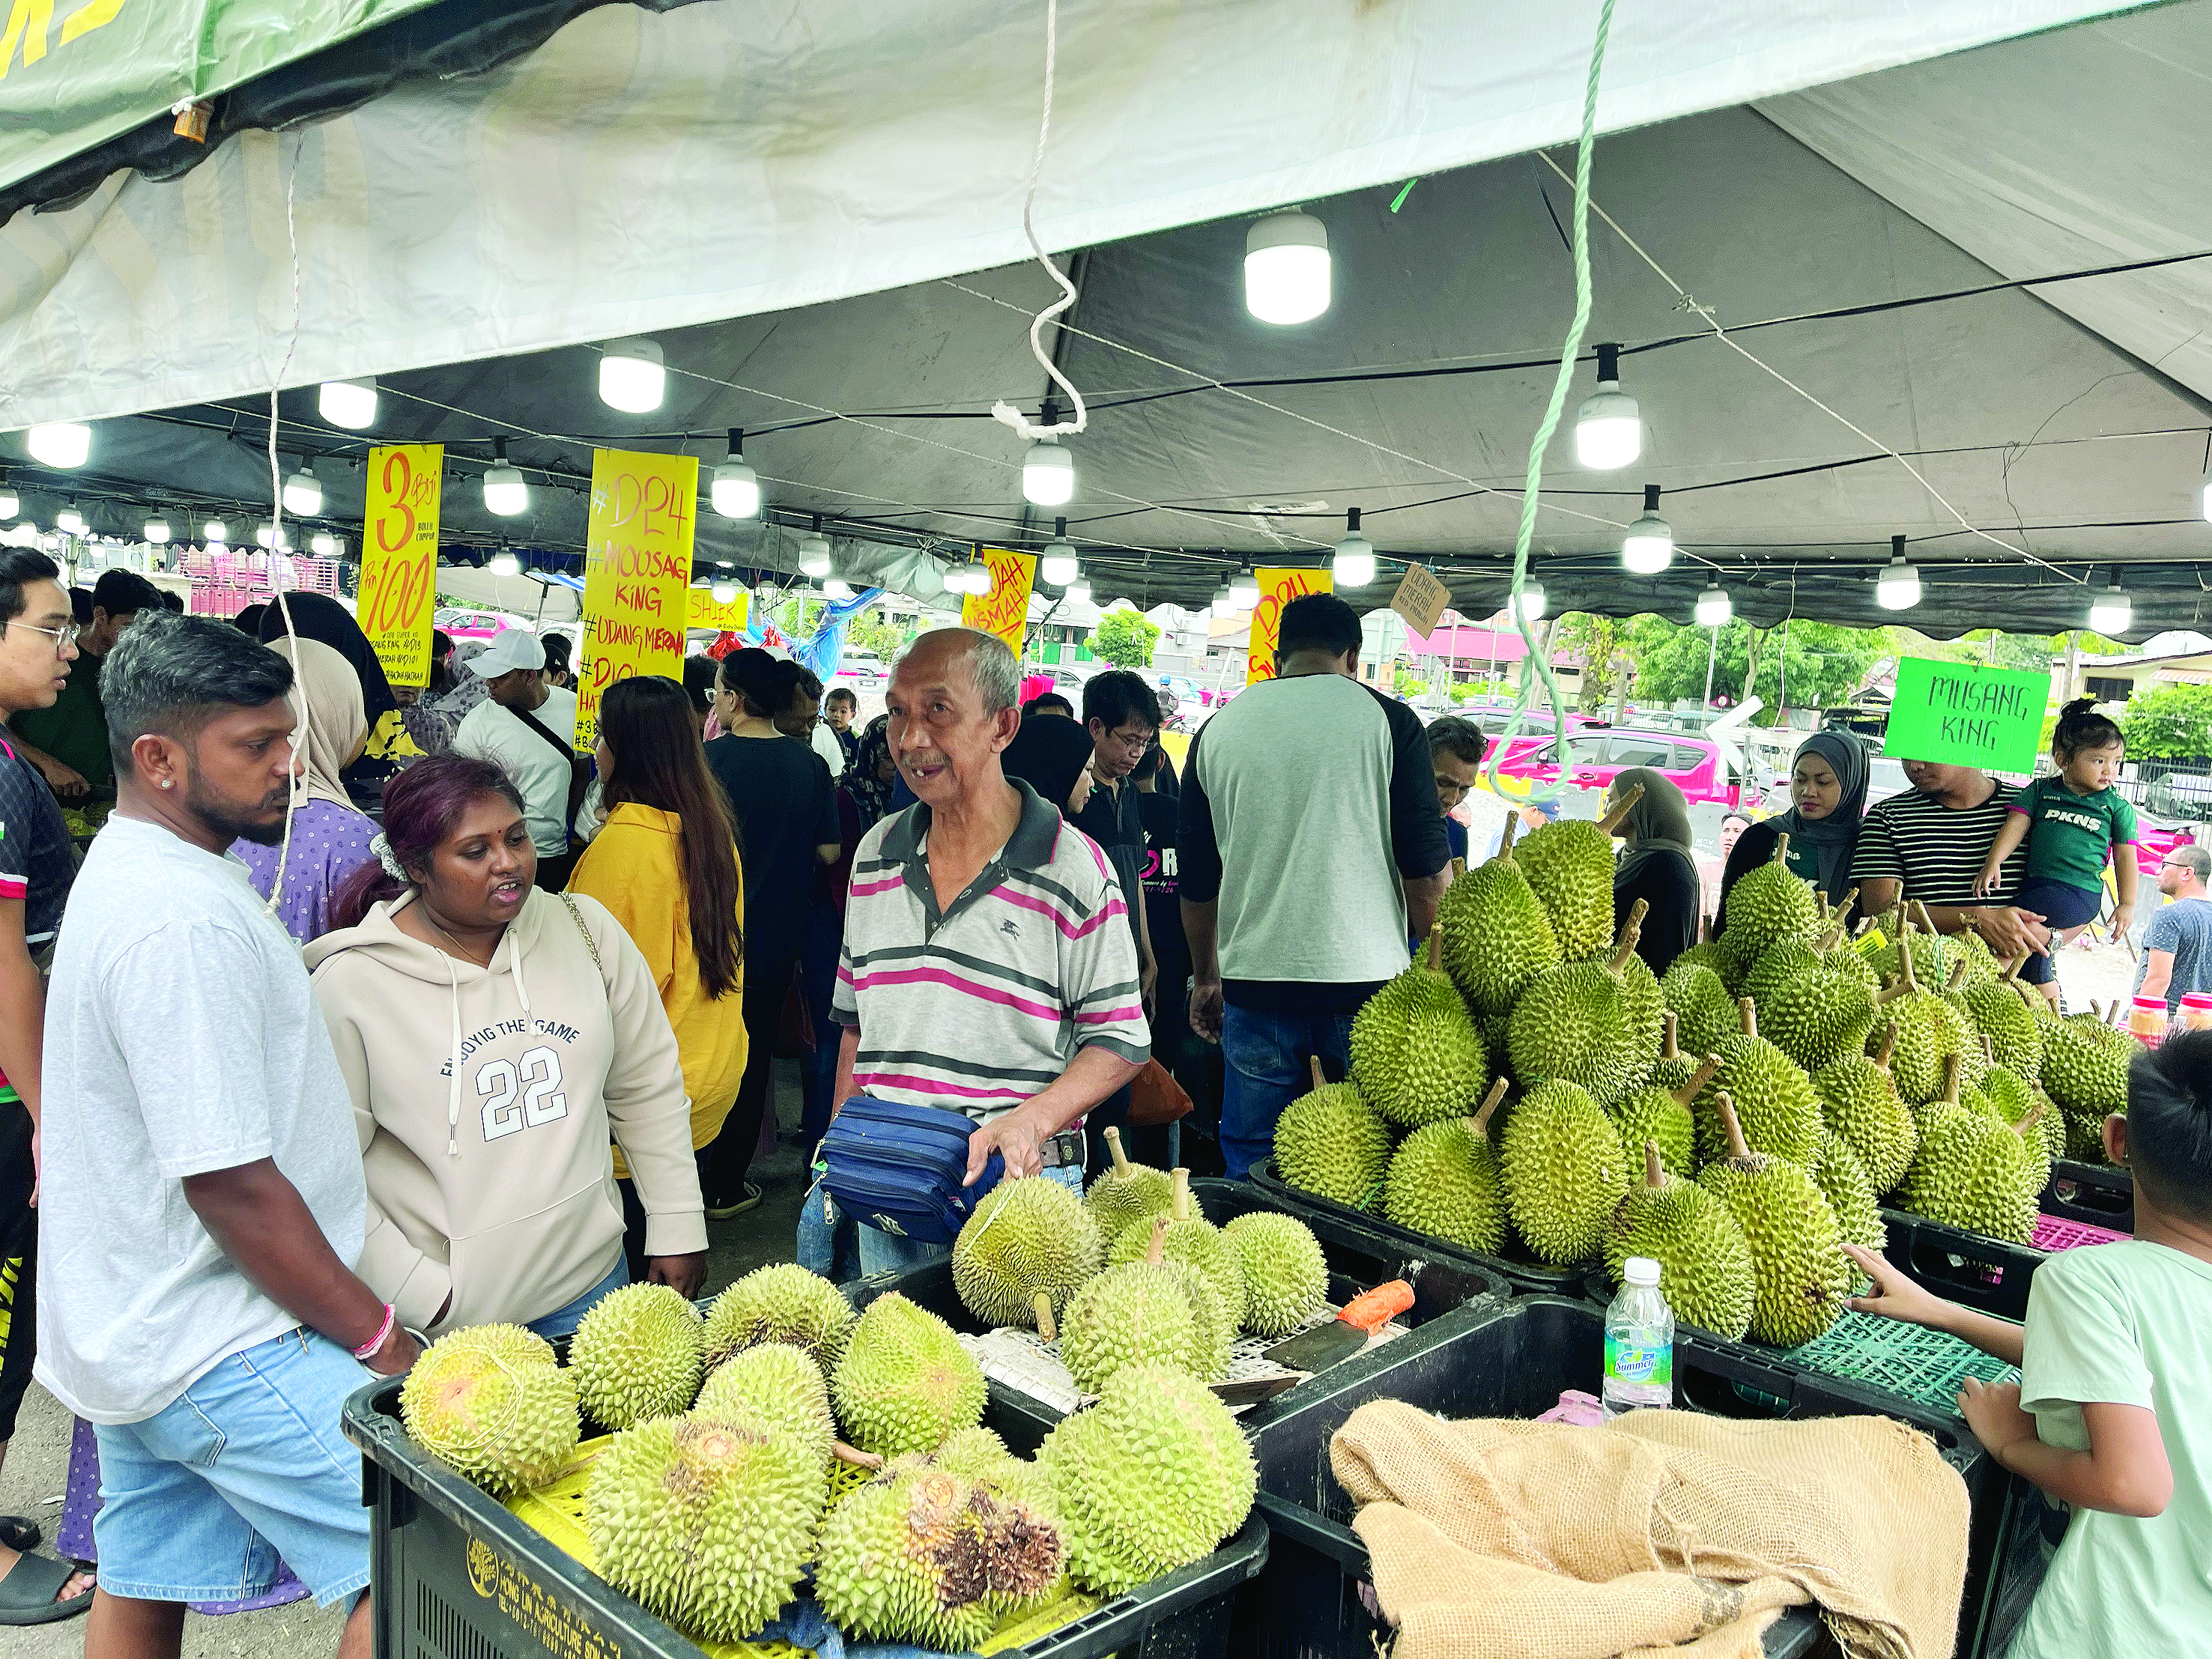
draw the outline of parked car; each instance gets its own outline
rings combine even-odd
[[[888,672],[877,653],[870,651],[849,649],[842,653],[838,667],[832,678],[836,680],[850,682],[863,689],[872,689],[882,684],[888,678]]]
[[[529,620],[513,614],[496,611],[453,608],[437,610],[434,614],[434,625],[456,640],[489,640],[511,628],[530,629]]]
[[[1765,791],[1757,784],[1723,775],[1717,745],[1710,739],[1687,733],[1638,728],[1570,730],[1563,765],[1558,743],[1549,736],[1547,719],[1545,733],[1513,738],[1497,769],[1502,788],[1510,780],[1519,780],[1522,794],[1564,778],[1571,787],[1603,792],[1620,771],[1642,766],[1657,770],[1676,784],[1690,804],[1711,803],[1738,809],[1762,802]]]

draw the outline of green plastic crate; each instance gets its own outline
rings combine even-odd
[[[1949,1334],[1877,1316],[1845,1311],[1824,1334],[1785,1352],[1789,1361],[1833,1376],[1860,1382],[1902,1395],[1919,1405],[1956,1415],[1956,1396],[1965,1378],[1971,1375],[1990,1382],[2018,1382],[2021,1372]]]

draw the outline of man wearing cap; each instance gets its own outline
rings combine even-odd
[[[509,773],[524,797],[526,817],[538,856],[537,885],[550,892],[563,890],[574,860],[570,836],[572,781],[577,776],[575,737],[577,699],[574,691],[546,684],[544,644],[526,629],[510,628],[495,635],[486,648],[465,666],[485,683],[486,698],[462,720],[453,738],[453,751],[491,761]]]

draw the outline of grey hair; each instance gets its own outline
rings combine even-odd
[[[2212,879],[2212,851],[2198,845],[2185,843],[2174,847],[2166,856],[2169,860],[2181,863],[2188,869],[2196,881],[2204,883]]]
[[[174,613],[163,609],[143,610],[131,628],[125,631],[101,665],[100,684],[111,757],[118,775],[131,775],[132,744],[148,732],[189,739],[210,716],[227,708],[257,708],[285,696],[295,678],[290,659],[243,634],[226,619]]]
[[[949,627],[927,631],[910,642],[894,662],[895,671],[927,642],[951,635],[961,648],[960,658],[966,662],[973,685],[981,696],[988,716],[1019,706],[1022,676],[1020,661],[1003,640],[982,630],[963,627]]]

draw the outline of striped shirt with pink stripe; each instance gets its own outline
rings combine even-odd
[[[1111,863],[1098,847],[1019,781],[1022,814],[1013,836],[950,908],[939,915],[926,860],[930,809],[920,804],[871,828],[854,854],[834,1017],[860,1030],[853,1079],[857,1091],[887,1100],[959,1109],[981,1123],[1019,1105],[1059,1079],[1080,1048],[1096,1043],[1134,1063],[1149,1058],[1149,1030],[1139,995],[1138,965],[1124,899]]]

